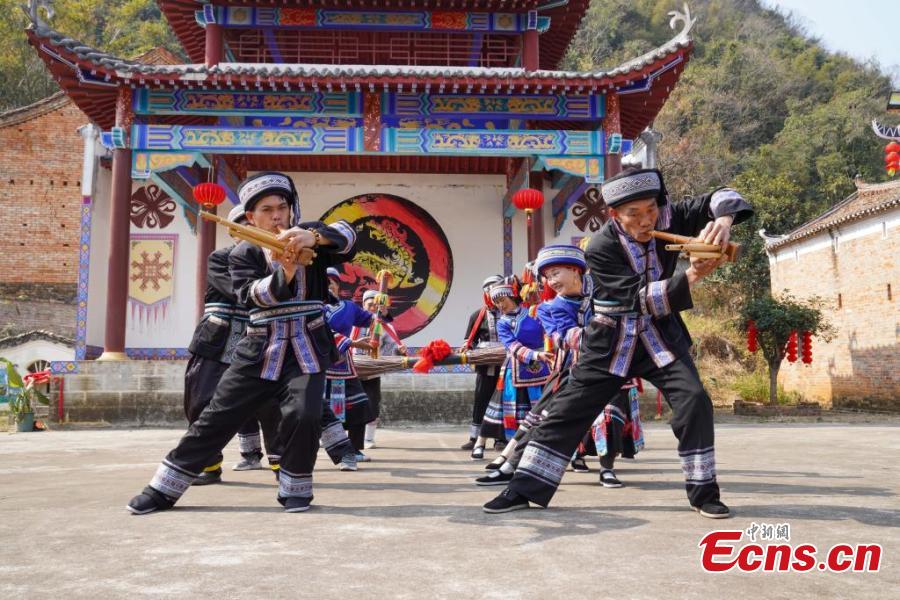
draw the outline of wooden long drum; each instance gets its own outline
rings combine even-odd
[[[385,356],[374,358],[366,355],[354,356],[354,361],[359,378],[370,378],[379,376],[386,373],[410,369],[418,362],[419,357]],[[477,366],[500,366],[506,360],[506,349],[501,347],[470,350],[463,354],[451,354],[443,360],[434,364],[444,366],[466,364]]]

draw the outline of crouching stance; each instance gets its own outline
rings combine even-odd
[[[288,242],[284,254],[277,255],[247,242],[240,243],[229,255],[229,270],[239,303],[249,309],[249,324],[212,399],[175,448],[166,456],[149,485],[129,502],[128,509],[137,515],[171,507],[263,401],[279,397],[282,418],[278,436],[283,447],[277,499],[289,513],[308,510],[312,497],[312,475],[319,443],[325,371],[337,355],[332,334],[322,314],[327,294],[326,268],[352,259],[356,237],[352,228],[342,221],[329,226],[319,222],[299,223],[299,200],[291,178],[279,173],[260,173],[244,181],[238,192],[251,224],[276,234],[290,224],[278,237]]]
[[[529,501],[547,507],[559,484],[567,465],[582,436],[604,406],[630,377],[642,377],[661,389],[673,411],[672,426],[676,439],[690,505],[706,517],[717,518],[729,517],[729,510],[720,500],[716,478],[712,405],[689,353],[691,340],[678,312],[692,308],[691,286],[718,267],[720,260],[693,259],[686,272],[676,272],[677,253],[665,251],[664,243],[650,236],[653,229],[703,238],[707,243],[727,244],[732,223],[750,217],[752,210],[736,191],[724,188],[698,198],[670,204],[659,171],[629,170],[605,182],[601,191],[613,218],[592,238],[586,250],[586,260],[593,283],[593,317],[584,332],[579,355],[565,384],[560,388],[543,421],[533,431],[514,476],[502,494],[484,506],[485,512],[505,512],[529,507]]]

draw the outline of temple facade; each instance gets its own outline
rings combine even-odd
[[[481,299],[480,282],[491,273],[514,274],[545,243],[570,243],[597,230],[605,218],[597,184],[620,169],[623,157],[660,111],[691,56],[691,14],[672,13],[675,36],[664,45],[619,66],[591,73],[555,70],[588,7],[588,0],[427,0],[393,3],[358,0],[347,2],[157,0],[190,64],[148,64],[112,56],[53,30],[32,2],[28,39],[66,94],[89,119],[84,130],[82,193],[74,360],[53,365],[57,373],[77,373],[79,361],[91,359],[182,359],[203,302],[206,255],[229,242],[223,231],[200,219],[190,191],[198,182],[217,181],[229,191],[221,215],[236,202],[236,185],[248,174],[271,169],[289,173],[297,183],[304,219],[348,220],[359,234],[359,253],[343,270],[343,295],[358,298],[385,267],[395,274],[391,295],[398,330],[412,348],[439,337],[458,344],[468,315]],[[545,202],[527,233],[525,217],[510,202],[515,191],[528,187],[543,191]],[[99,167],[102,157],[112,160],[109,169]]]

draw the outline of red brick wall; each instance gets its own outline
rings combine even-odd
[[[48,106],[36,107],[29,113],[0,116],[0,203],[3,209],[0,221],[0,269],[3,284],[53,284],[73,287],[77,284],[78,267],[82,161],[83,141],[76,129],[88,122],[87,117],[67,99],[51,103],[59,106],[41,114]]]
[[[825,300],[824,312],[836,330],[836,337],[829,343],[813,339],[813,364],[808,366],[799,361],[793,364],[784,362],[779,379],[785,387],[828,405],[893,409],[900,409],[900,276],[897,259],[900,254],[900,229],[896,224],[900,213],[895,210],[875,214],[850,226],[843,226],[838,238],[837,249],[828,241],[828,233],[778,249],[779,259],[771,268],[773,292],[788,290],[800,299],[817,295]],[[801,251],[797,258],[793,257],[795,249]],[[888,299],[888,283],[892,288]],[[802,254],[803,248],[812,250]]]

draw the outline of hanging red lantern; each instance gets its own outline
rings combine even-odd
[[[756,327],[754,320],[749,320],[747,328],[747,347],[749,352],[753,353],[757,352],[758,348],[758,330]]]
[[[808,331],[804,331],[802,335],[801,348],[802,363],[807,364],[812,364],[812,351],[811,347],[812,339],[812,334]]]
[[[885,163],[889,165],[898,162],[900,159],[900,153],[896,152],[890,152],[885,155]]]
[[[197,185],[193,187],[193,194],[195,201],[207,209],[211,209],[224,201],[227,193],[224,187],[216,183],[206,182]]]
[[[797,361],[798,343],[798,336],[797,331],[792,331],[788,339],[786,347],[786,356],[789,362],[793,363]]]
[[[900,153],[900,143],[895,141],[891,141],[885,148],[885,152],[888,153],[895,152]]]
[[[524,188],[516,191],[512,198],[512,203],[517,209],[525,211],[528,226],[531,226],[532,215],[533,211],[540,209],[544,202],[544,196],[541,191],[531,188]]]

